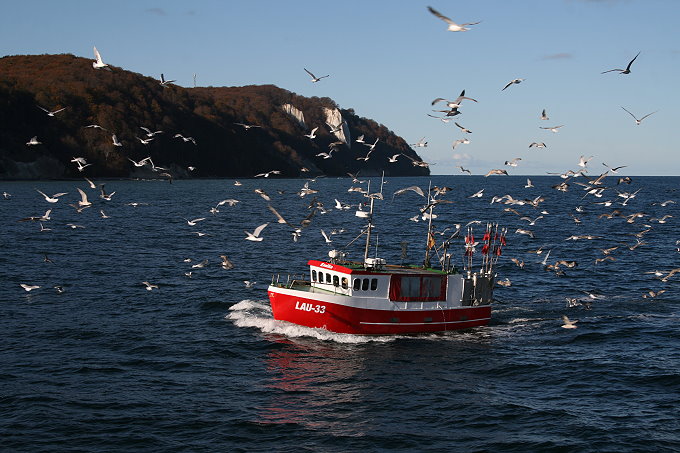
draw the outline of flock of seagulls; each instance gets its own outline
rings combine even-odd
[[[616,185],[606,183],[607,178],[626,165],[613,167],[603,164],[607,169],[595,177],[588,176],[589,165],[593,157],[583,155],[575,164],[579,169],[559,173],[561,181],[550,188],[558,193],[576,189],[584,191],[581,200],[593,200],[584,207],[578,205],[570,215],[576,227],[582,229],[588,225],[587,212],[598,206],[607,207],[616,206],[613,211],[599,215],[597,221],[622,220],[629,225],[644,221],[643,229],[633,234],[635,243],[603,243],[606,239],[600,235],[579,232],[563,239],[565,241],[598,241],[602,255],[593,260],[593,265],[604,266],[609,262],[621,259],[620,252],[627,249],[631,252],[646,245],[645,236],[659,224],[667,223],[673,215],[654,217],[643,211],[629,213],[625,211],[641,189],[630,191],[621,190],[620,184],[631,184],[630,178],[619,178]],[[539,226],[551,213],[540,207],[547,197],[540,195],[532,198],[507,194],[491,197],[491,203],[503,206],[502,215],[516,215],[519,227],[514,230],[515,235],[526,237],[528,241],[542,240],[530,227]],[[289,228],[294,242],[298,241],[304,229],[309,227],[315,217],[331,210],[346,211],[356,206],[356,217],[366,217],[361,203],[353,205],[334,198],[335,206],[328,209],[315,197],[308,207],[309,212],[298,222],[289,222],[270,204],[266,205],[276,222]],[[542,258],[539,263],[543,270],[560,277],[580,265],[573,259],[556,259],[552,262],[547,261],[556,247],[547,250],[543,246],[525,253],[534,253]],[[428,115],[446,122],[459,115],[464,101],[478,103],[477,99],[469,98],[463,89],[454,100],[439,96],[430,102],[432,107],[443,104],[447,110],[432,110],[442,116]],[[447,31],[464,32],[481,21],[458,24],[428,5],[430,13],[447,24]],[[128,158],[133,167],[146,167],[172,180],[167,168],[154,165],[150,155],[139,160]],[[96,205],[82,188],[76,187],[79,197],[71,206],[78,214]],[[258,224],[252,231],[244,230],[244,241],[264,242],[263,232],[273,221]],[[381,140],[378,136],[371,143],[362,135],[354,141],[367,147],[367,154],[355,159],[368,161]],[[21,222],[39,222],[41,232],[50,232],[43,224],[51,220],[52,209],[48,209],[45,214],[20,218]],[[149,145],[162,131],[140,126],[144,137],[135,137],[144,145]],[[368,198],[383,197],[361,187],[362,182],[352,175],[353,186],[347,192],[357,192]],[[110,202],[115,192],[106,192],[104,184],[96,185],[85,177],[91,190],[99,188],[101,203]],[[69,193],[63,192],[50,195],[36,188],[36,192],[50,205],[55,205]],[[667,284],[679,269],[650,272],[655,279]],[[394,191],[393,197],[411,192],[420,197],[427,197],[425,191],[416,185]],[[215,216],[223,206],[235,206],[241,201],[231,198],[218,202],[208,211]],[[582,306],[590,308],[595,297],[589,295],[587,301],[577,298],[567,298],[568,307]],[[94,46],[93,68],[111,70]],[[428,166],[427,162],[417,160],[403,154],[395,154],[386,158],[388,163],[394,163],[402,156],[408,157],[416,166]],[[327,152],[317,153],[318,158],[330,159],[343,142],[333,142]],[[81,173],[91,165],[84,157],[74,157],[71,161]],[[531,266],[527,259],[513,257],[509,260],[523,271],[528,271]],[[639,53],[623,68],[608,69],[601,73],[617,72],[630,75],[632,66]],[[319,233],[325,244],[331,244],[339,229],[328,232],[321,228]],[[310,187],[311,179],[297,192],[300,198],[315,194],[319,191]],[[661,289],[649,289],[640,297],[655,298],[669,290],[665,287]],[[220,255],[220,267],[230,271],[236,266],[226,255]],[[192,265],[185,275],[191,278],[195,269],[200,269],[209,264],[208,259]],[[206,217],[182,218],[189,227],[197,227]],[[574,329],[578,321],[562,316],[563,328]],[[53,110],[37,106],[51,118],[67,109],[63,107]],[[465,198],[484,200],[486,188],[482,188]],[[407,219],[416,222],[426,218],[426,210],[419,207],[419,213]],[[484,176],[508,175],[507,169],[490,169]],[[303,68],[314,84],[331,75],[317,76],[307,69]],[[253,176],[267,178],[282,174],[280,170],[271,170]],[[626,108],[621,108],[633,117],[638,126],[655,111],[638,118]],[[523,82],[525,78],[514,78],[504,85],[501,91]],[[177,133],[172,137],[196,145],[196,139]],[[41,289],[40,285],[21,283],[21,288],[27,292]],[[503,166],[518,167],[522,158],[507,159]],[[330,133],[339,132],[346,124],[327,124]],[[267,203],[272,201],[271,196],[261,189],[254,190]],[[303,135],[310,140],[317,139],[318,126]],[[467,137],[453,141],[452,148],[471,143]],[[140,282],[148,292],[157,289],[159,285],[144,281]],[[262,127],[254,124],[235,123],[246,131]],[[423,137],[411,147],[424,148],[428,146],[427,138]],[[560,125],[539,128],[556,134],[565,124]],[[471,130],[454,121],[455,126],[464,134],[472,134]],[[545,142],[530,142],[529,148],[546,148]],[[167,80],[161,73],[160,84],[166,88],[175,81]],[[111,138],[113,146],[124,146],[113,132]],[[513,283],[507,278],[496,282],[503,287],[509,287]],[[429,197],[426,206],[433,202],[444,204],[447,200]],[[25,145],[30,146],[41,145],[35,135]],[[532,180],[528,179],[522,189],[536,189]],[[517,209],[532,209],[534,215],[524,215]],[[542,121],[550,120],[544,108],[539,117]],[[435,188],[437,194],[445,194],[451,188]],[[675,200],[667,200],[657,204],[663,207],[673,204]],[[108,131],[104,127],[94,124],[84,127]],[[72,223],[65,225],[73,229],[84,228],[80,225]],[[193,231],[197,237],[210,236],[205,232]],[[472,174],[470,170],[458,165],[461,173]],[[256,282],[248,280],[243,283],[250,289]],[[109,219],[102,208],[100,209],[101,219]],[[11,194],[3,192],[4,200],[11,200]],[[63,286],[57,284],[54,289],[63,293]],[[143,203],[129,203],[130,206],[139,206]],[[456,232],[460,231],[462,225],[457,225]],[[45,262],[52,262],[45,254]]]

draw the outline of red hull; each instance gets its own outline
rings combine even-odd
[[[289,322],[313,328],[320,328],[339,333],[370,335],[427,333],[465,329],[489,324],[491,313],[491,305],[449,309],[425,310],[401,310],[397,311],[356,308],[328,302],[275,292],[270,290],[269,297],[275,319]]]

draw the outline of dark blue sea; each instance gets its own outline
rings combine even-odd
[[[604,179],[602,198],[584,192],[585,177],[570,179],[567,193],[551,188],[564,180],[557,176],[530,177],[535,187],[525,188],[525,176],[460,176],[385,179],[384,200],[376,202],[375,254],[392,262],[422,263],[427,223],[410,221],[426,200],[411,190],[393,198],[395,190],[416,185],[427,191],[429,185],[451,188],[435,211],[437,232],[473,221],[496,222],[508,228],[507,245],[496,268],[499,280],[509,279],[511,286],[496,288],[491,325],[470,330],[418,336],[359,337],[304,328],[273,320],[265,289],[275,274],[306,273],[308,259],[325,259],[330,248],[345,249],[351,258],[362,258],[362,238],[345,248],[360,232],[366,220],[355,216],[356,205],[367,200],[349,187],[367,187],[348,178],[320,178],[308,184],[316,193],[299,196],[304,180],[271,179],[223,180],[94,180],[114,196],[107,202],[85,180],[0,182],[0,225],[0,448],[3,452],[214,451],[338,452],[367,451],[614,452],[680,451],[680,273],[661,280],[680,264],[680,177],[633,177],[631,184],[617,184],[616,174]],[[266,205],[271,204],[292,225],[308,216],[313,199],[324,204],[295,243],[288,225],[278,223]],[[546,199],[538,205],[491,203],[492,197],[508,194],[517,200]],[[69,204],[79,201],[78,187],[87,193],[92,206],[79,213]],[[268,222],[260,242],[245,241],[245,232]],[[549,250],[548,264],[576,261],[576,266],[545,270],[542,262]],[[461,237],[451,250],[459,267],[464,262]],[[48,203],[36,190],[49,194],[68,192],[56,204]],[[52,208],[48,222],[18,220],[42,215]],[[577,321],[575,330],[563,328],[562,315]],[[228,256],[235,268],[223,270],[220,255]],[[355,206],[348,210],[334,209],[335,199]],[[371,193],[380,190],[380,178],[371,178]],[[270,195],[270,203],[253,191],[258,187]],[[519,216],[540,217],[533,226]],[[535,238],[515,232],[518,228],[531,230]],[[571,236],[592,235],[594,239],[566,240]],[[319,230],[323,229],[334,242],[327,245]],[[217,203],[232,198],[240,201],[234,206]],[[468,197],[484,187],[482,198]],[[193,227],[185,221],[205,217]],[[473,224],[478,239],[484,227]],[[40,286],[25,292],[20,284]],[[619,193],[635,193],[627,202]],[[142,281],[159,286],[148,291]]]

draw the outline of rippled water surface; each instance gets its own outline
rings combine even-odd
[[[442,177],[386,179],[385,200],[376,202],[378,254],[392,262],[422,263],[426,223],[409,221],[425,200],[411,191],[393,198],[395,190],[415,185],[427,190],[428,184],[453,188],[444,196],[455,203],[438,206],[437,230],[475,220],[499,222],[509,228],[507,247],[496,271],[512,285],[496,288],[493,318],[488,327],[436,335],[400,337],[364,337],[334,334],[273,321],[265,289],[274,274],[305,273],[307,259],[325,257],[330,247],[342,248],[359,234],[363,221],[350,210],[332,210],[336,199],[354,206],[366,199],[347,188],[360,185],[349,179],[320,178],[308,185],[319,193],[299,197],[304,180],[253,179],[235,187],[232,180],[176,181],[105,181],[107,191],[117,193],[106,202],[84,181],[0,182],[0,190],[12,195],[0,200],[0,277],[0,443],[3,451],[364,451],[679,451],[680,443],[679,273],[663,282],[650,271],[660,270],[661,277],[680,265],[680,207],[665,200],[679,201],[680,178],[635,177],[629,186],[607,177],[603,197],[588,196],[573,179],[567,193],[552,189],[560,177],[532,177],[535,188],[524,188],[526,177]],[[293,243],[290,226],[278,223],[255,188],[265,189],[273,205],[290,223],[297,224],[310,212],[307,207],[315,196],[329,212],[316,214],[298,241]],[[544,196],[538,207],[490,203],[493,197],[507,194],[521,200]],[[579,263],[559,275],[540,264],[550,249],[548,265],[562,259]],[[80,199],[76,187],[86,191],[93,206],[80,213],[68,205]],[[266,222],[262,242],[244,241],[245,233]],[[68,192],[58,203],[48,204],[35,188],[48,194]],[[227,198],[241,200],[236,206],[221,205],[215,214],[208,211]],[[346,249],[357,259],[363,252],[360,240]],[[562,314],[577,322],[577,329],[562,329]],[[42,216],[51,207],[50,221],[38,222],[18,219]],[[225,253],[236,267],[225,271],[219,264]],[[319,230],[338,232],[329,247]],[[618,192],[638,191],[624,206]],[[532,219],[544,215],[531,226],[506,207]],[[462,265],[462,244],[458,238],[453,251]],[[610,247],[612,260],[594,262]],[[594,235],[596,239],[564,240],[573,235]],[[519,227],[533,231],[535,239],[515,232]],[[621,215],[609,219],[599,216],[617,209]],[[380,179],[372,178],[371,191],[379,189]],[[190,227],[185,219],[206,218]],[[468,197],[484,187],[482,199]],[[407,243],[407,258],[401,259],[403,241]],[[147,292],[143,280],[159,287]],[[20,284],[41,286],[25,292]],[[611,199],[613,206],[594,204]],[[542,246],[543,254],[527,253]],[[510,258],[525,262],[521,269]],[[251,289],[243,281],[257,281]]]

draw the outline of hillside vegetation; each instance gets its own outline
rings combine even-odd
[[[272,85],[257,86],[184,88],[171,84],[162,86],[158,80],[119,68],[94,69],[89,59],[66,55],[8,56],[0,59],[0,178],[63,178],[85,176],[112,177],[141,177],[153,174],[150,163],[139,168],[131,162],[150,157],[152,163],[174,177],[246,177],[278,169],[284,177],[324,175],[336,176],[348,173],[376,174],[383,170],[389,175],[428,175],[429,168],[414,164],[422,161],[405,141],[377,122],[357,116],[352,109],[339,109],[351,133],[350,146],[340,145],[328,160],[316,155],[329,150],[329,145],[337,140],[325,122],[324,108],[339,108],[330,98],[304,97]],[[304,113],[306,125],[302,125],[281,107],[290,104]],[[356,159],[367,155],[369,147],[354,140],[361,134],[369,145],[380,139],[368,161]],[[81,156],[89,165],[80,171],[76,162],[71,161]],[[313,127],[318,127],[316,139],[305,137]],[[141,127],[163,132],[149,137]],[[401,153],[396,163],[389,163],[388,157]],[[34,135],[41,144],[26,145]],[[246,129],[237,123],[260,126]],[[121,146],[115,146],[112,137],[114,133]],[[51,116],[40,107],[52,112],[65,108]],[[178,134],[194,140],[183,140]],[[147,144],[141,142],[152,137]]]

